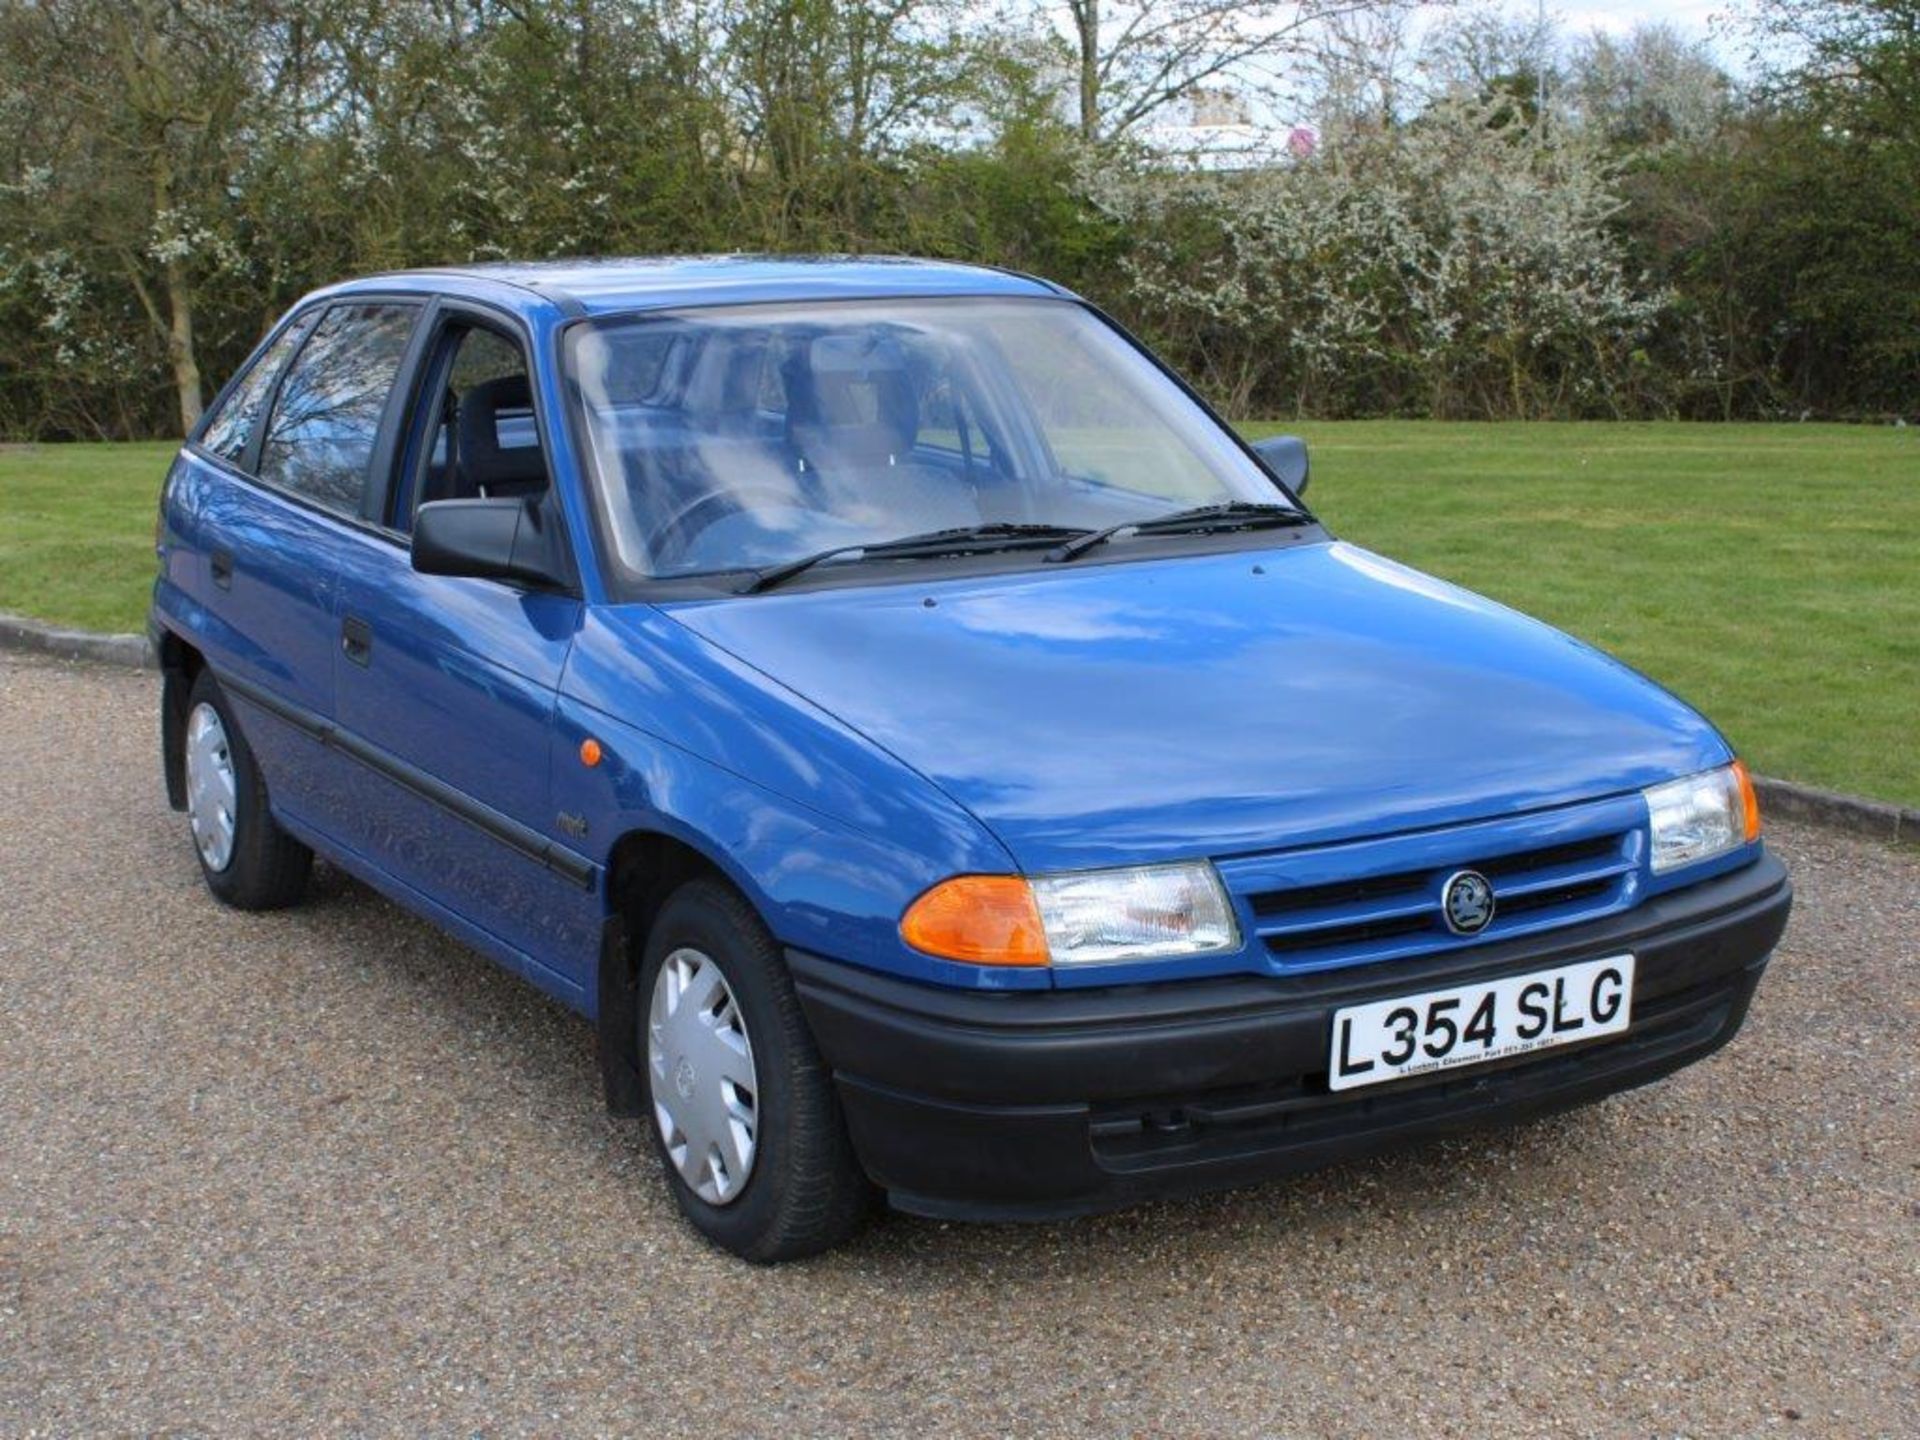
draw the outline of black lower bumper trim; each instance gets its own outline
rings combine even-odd
[[[1653,899],[1630,913],[1544,936],[1423,960],[1296,977],[1249,977],[1103,990],[981,994],[923,987],[790,952],[804,1009],[837,1079],[857,1151],[898,1208],[952,1218],[1048,1218],[1122,1206],[1144,1198],[1243,1184],[1431,1136],[1560,1110],[1658,1078],[1713,1051],[1735,1034],[1789,912],[1792,892],[1779,862],[1765,856],[1744,870]],[[1630,950],[1637,956],[1633,1026],[1608,1039],[1359,1091],[1332,1092],[1326,1084],[1331,1011],[1342,1005]]]

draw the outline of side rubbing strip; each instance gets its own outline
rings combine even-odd
[[[217,677],[222,687],[303,730],[328,747],[336,749],[584,889],[592,889],[596,869],[592,861],[348,731],[303,706],[290,702],[251,682],[223,675]]]

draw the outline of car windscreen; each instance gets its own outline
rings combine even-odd
[[[967,297],[718,307],[593,321],[568,331],[567,360],[588,446],[601,528],[618,569],[638,581],[762,569],[826,549],[980,526],[1048,526],[1088,531],[1224,501],[1286,502],[1271,480],[1200,406],[1123,335],[1087,308],[1066,300]]]

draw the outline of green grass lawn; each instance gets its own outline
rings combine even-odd
[[[1591,424],[1490,425],[1360,422],[1247,427],[1252,434],[1295,428],[1312,446],[1315,507],[1341,535],[1502,600],[1589,639],[1670,686],[1712,716],[1762,772],[1920,805],[1920,431],[1854,427]],[[108,631],[140,628],[150,579],[153,502],[170,447],[80,445],[0,450],[0,608]]]
[[[0,446],[0,609],[95,630],[123,632],[142,629],[155,569],[153,541],[158,491],[176,445],[156,443]]]

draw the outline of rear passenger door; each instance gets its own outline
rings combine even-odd
[[[523,343],[509,321],[444,301],[431,323],[379,533],[361,534],[342,561],[338,600],[342,640],[334,661],[340,729],[376,755],[356,796],[354,842],[396,880],[510,948],[521,970],[556,993],[572,995],[597,942],[598,913],[590,867],[579,859],[550,802],[549,756],[558,684],[582,611],[576,594],[477,578],[425,575],[413,570],[408,547],[414,511],[426,501],[481,496],[533,496],[555,506]]]
[[[294,828],[330,834],[337,829],[344,762],[320,738],[333,715],[336,590],[340,562],[357,529],[395,388],[422,306],[402,301],[367,301],[319,306],[295,318],[220,403],[187,451],[190,472],[174,482],[186,485],[193,572],[186,585],[197,604],[195,640],[241,711],[241,723],[265,775],[276,812]]]

